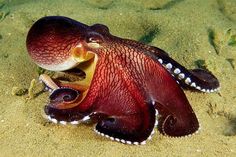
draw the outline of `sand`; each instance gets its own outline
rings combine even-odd
[[[129,0],[44,0],[40,1],[10,0],[8,4],[2,7],[3,0],[0,0],[0,7],[0,49],[0,156],[82,156],[87,157],[96,156],[100,157],[123,156],[236,156],[236,61],[236,48],[235,44],[236,24],[236,0],[162,0],[158,1],[148,0],[133,1]],[[218,93],[208,94],[186,91],[185,92],[201,124],[201,129],[198,134],[182,138],[172,138],[161,135],[157,130],[152,139],[144,146],[130,146],[111,141],[95,134],[93,130],[93,125],[65,126],[56,125],[48,122],[43,117],[43,108],[47,101],[48,93],[39,93],[34,99],[29,99],[20,90],[29,88],[31,80],[37,77],[37,67],[28,56],[25,44],[26,35],[33,22],[46,15],[63,15],[87,24],[101,23],[108,26],[112,34],[125,38],[139,40],[166,50],[173,58],[188,68],[204,67],[210,70],[218,77],[222,87]]]

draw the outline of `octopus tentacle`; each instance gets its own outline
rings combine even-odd
[[[172,75],[183,87],[187,87],[186,86],[192,89],[195,89],[200,91],[209,93],[210,92],[214,92],[218,90],[220,86],[219,83],[219,82],[215,76],[211,73],[208,71],[201,69],[197,69],[189,70],[184,67],[168,56],[164,55],[154,55],[155,59],[159,61]],[[160,51],[162,51],[161,48]]]
[[[95,128],[95,132],[112,140],[113,140],[126,144],[132,144],[136,145],[141,144],[146,144],[146,140],[151,138],[151,137],[154,133],[155,125],[157,124],[155,119],[156,111],[151,103],[148,103],[143,106],[141,110],[136,113],[132,114],[124,114],[121,116],[111,115],[98,122]]]
[[[51,78],[51,77],[46,74],[41,74],[39,77],[39,81],[43,83],[46,87],[45,88],[49,90],[51,92],[52,92],[57,89],[62,88],[69,88],[79,91],[83,92],[87,90],[88,88],[88,86],[83,84],[81,84],[78,82],[72,83],[68,83],[60,81],[55,79],[55,80]]]
[[[76,125],[84,122],[88,120],[86,117],[87,114],[78,113],[75,108],[67,109],[62,109],[58,106],[67,104],[67,108],[69,105],[73,107],[73,104],[77,104],[81,99],[80,95],[88,88],[74,83],[62,83],[56,80],[55,81],[50,77],[46,74],[42,74],[39,76],[39,80],[43,83],[44,83],[46,87],[45,87],[50,93],[49,98],[50,102],[48,103],[52,105],[49,105],[45,106],[44,110],[45,110],[46,115],[45,117],[50,121],[54,123],[58,123],[63,125],[70,124]],[[48,113],[57,113],[52,115]]]
[[[49,101],[48,105],[45,106],[44,110],[47,116],[48,120],[53,122],[54,123],[64,124],[64,125],[68,123],[73,124],[79,124],[79,123],[87,121],[89,119],[85,118],[85,117],[91,113],[88,113],[78,112],[78,108],[76,107],[76,103],[77,104],[81,101],[80,92],[76,90],[71,88],[62,87],[57,89],[56,89],[51,93],[49,97],[50,101]],[[66,108],[64,107],[65,105],[66,107]]]
[[[179,86],[174,79],[166,69],[159,64],[155,64],[155,61],[153,61],[153,66],[149,61],[150,66],[154,69],[158,69],[153,74],[153,80],[150,80],[148,87],[150,89],[150,93],[149,98],[152,100],[155,107],[159,111],[158,122],[158,127],[161,132],[166,135],[174,137],[178,137],[183,136],[190,135],[194,133],[199,129],[199,125],[198,120],[182,89]],[[161,82],[157,82],[158,78]]]
[[[185,87],[209,93],[218,91],[220,86],[219,83],[218,79],[210,72],[203,69],[197,69],[189,70],[184,67],[178,63],[170,57],[169,57],[168,53],[156,47],[147,45],[144,44],[136,41],[125,39],[127,40],[123,40],[124,43],[139,49],[143,50],[144,53],[148,55],[161,64],[167,69],[178,82],[182,87]]]
[[[59,87],[49,76],[45,74],[41,74],[39,77],[39,81],[43,83],[45,84],[43,85],[47,86],[45,87],[52,91],[53,90],[60,88]]]

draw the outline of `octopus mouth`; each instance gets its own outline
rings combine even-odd
[[[45,107],[45,112],[48,119],[53,122],[56,123],[66,124],[68,121],[72,124],[78,124],[86,115],[86,113],[79,114],[75,109],[85,98],[88,92],[94,75],[97,62],[97,56],[94,54],[92,58],[90,54],[90,59],[80,63],[75,67],[69,70],[64,71],[56,72],[51,76],[44,74],[40,75],[39,80],[45,84],[45,89],[50,92],[49,99],[49,103]]]

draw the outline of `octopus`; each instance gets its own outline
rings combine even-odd
[[[89,26],[69,18],[61,16],[50,16],[42,18],[35,22],[29,31],[27,37],[26,44],[29,55],[34,63],[44,69],[58,73],[58,77],[51,77],[46,74],[39,75],[39,78],[50,92],[48,102],[45,106],[44,110],[47,118],[51,122],[64,125],[69,124],[91,123],[95,124],[94,129],[96,133],[112,140],[127,144],[135,144],[133,145],[145,144],[147,140],[151,138],[157,128],[161,134],[171,137],[182,137],[196,133],[199,129],[199,122],[191,106],[184,93],[183,89],[188,89],[207,93],[216,92],[219,88],[219,82],[215,76],[207,70],[201,69],[187,69],[173,59],[164,51],[156,47],[147,45],[140,42],[128,39],[124,39],[110,34],[108,27],[102,24],[96,24]]]

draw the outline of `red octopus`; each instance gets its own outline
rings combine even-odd
[[[56,16],[42,17],[33,25],[28,34],[27,39],[27,48],[30,56],[37,65],[45,69],[53,71],[62,71],[67,74],[79,75],[80,71],[85,74],[85,78],[81,80],[76,80],[70,81],[66,80],[54,79],[45,74],[41,75],[40,78],[50,90],[49,102],[45,107],[45,112],[49,120],[55,123],[65,124],[69,123],[74,124],[78,124],[89,120],[96,123],[95,130],[97,133],[113,140],[128,144],[145,144],[147,139],[150,139],[156,126],[162,134],[175,137],[179,137],[195,133],[199,128],[199,124],[197,118],[188,101],[181,87],[186,87],[206,92],[215,92],[219,87],[219,83],[215,76],[208,71],[200,69],[188,70],[169,57],[167,53],[158,48],[135,41],[121,38],[111,35],[107,26],[100,24],[89,26],[66,17]]]

